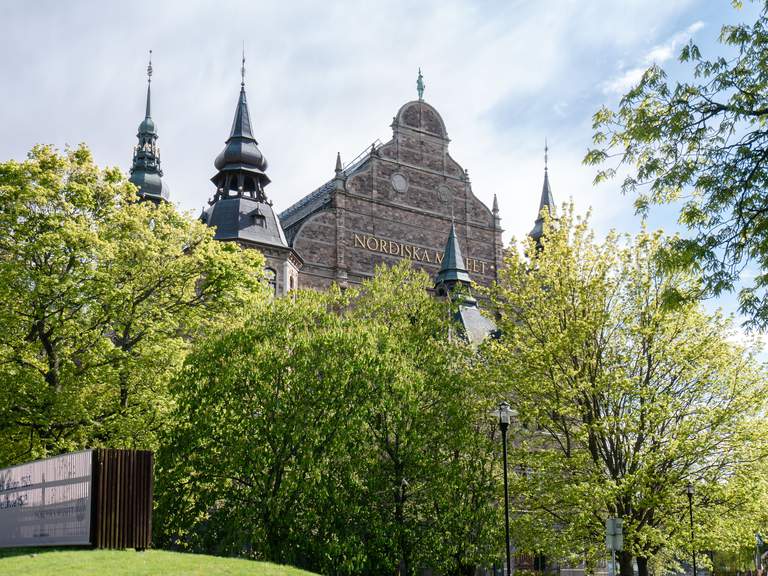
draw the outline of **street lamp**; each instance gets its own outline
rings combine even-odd
[[[691,536],[692,555],[693,565],[693,576],[697,576],[696,556],[693,511],[693,504],[694,488],[692,484],[688,482],[686,490],[689,506],[689,512]]]
[[[512,411],[508,403],[505,401],[499,405],[499,425],[502,433],[503,455],[504,489],[505,521],[506,549],[506,560],[507,576],[511,576],[510,538],[509,517],[508,475],[507,454],[507,432],[509,427]]]

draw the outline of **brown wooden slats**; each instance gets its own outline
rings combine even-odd
[[[97,548],[128,548],[145,549],[151,545],[153,481],[153,453],[148,451],[104,449],[97,449],[93,451],[91,543]]]

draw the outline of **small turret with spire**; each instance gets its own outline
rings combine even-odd
[[[214,161],[218,173],[211,179],[216,186],[216,193],[201,216],[202,221],[215,230],[215,240],[237,242],[241,247],[259,249],[265,257],[265,276],[275,295],[283,295],[299,286],[298,273],[303,261],[293,248],[288,245],[283,228],[270,200],[265,196],[264,188],[271,182],[266,173],[267,161],[259,149],[252,129],[245,89],[245,54],[243,53],[240,70],[241,78],[239,95],[231,130],[224,148]]]
[[[544,232],[543,230],[544,220],[542,213],[545,209],[553,217],[555,213],[555,205],[548,177],[548,146],[545,138],[544,159],[544,181],[539,206],[538,212],[534,227],[528,235],[539,245]]]
[[[464,262],[457,236],[454,222],[452,217],[451,226],[445,248],[440,270],[436,276],[434,289],[437,296],[446,298],[449,303],[449,309],[452,319],[460,324],[462,337],[475,346],[497,332],[495,324],[481,313],[476,299],[472,296],[471,289],[472,283]],[[452,336],[452,331],[449,327],[449,340]]]
[[[450,230],[446,244],[440,269],[435,279],[435,290],[438,295],[442,296],[446,296],[458,285],[468,289],[471,285],[471,280],[465,265],[461,250],[456,233],[455,224],[452,217]]]
[[[264,203],[266,199],[264,188],[271,182],[266,173],[267,161],[258,147],[258,143],[254,137],[251,124],[245,89],[245,55],[243,51],[241,70],[241,88],[229,138],[226,140],[225,147],[215,160],[214,164],[218,172],[211,180],[216,185],[217,191],[212,203],[221,198],[232,197],[249,197]]]
[[[152,51],[149,50],[149,62],[147,68],[147,89],[145,119],[140,123],[137,135],[138,143],[134,148],[132,166],[130,170],[130,181],[139,188],[140,199],[156,202],[167,201],[169,197],[169,191],[162,179],[163,174],[160,164],[160,152],[157,143],[158,136],[155,124],[151,116],[151,80],[153,72],[152,61]]]

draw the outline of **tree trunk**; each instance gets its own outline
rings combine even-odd
[[[631,553],[625,550],[619,553],[619,564],[620,576],[634,576],[633,561],[633,557]]]
[[[638,576],[648,576],[648,558],[639,556],[635,558],[636,560],[638,568]]]

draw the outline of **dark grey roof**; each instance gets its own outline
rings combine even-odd
[[[545,173],[544,180],[538,212],[534,227],[528,235],[537,242],[538,242],[543,235],[543,228],[544,220],[541,214],[542,210],[547,209],[550,215],[554,215],[555,209],[555,205],[548,177],[548,171],[545,167]]]
[[[133,170],[130,176],[129,180],[139,188],[139,193],[140,197],[145,197],[152,200],[169,200],[169,190],[166,184],[161,177],[161,173],[155,172],[150,172],[142,170]]]
[[[335,178],[328,181],[283,211],[279,215],[283,228],[287,230],[300,222],[310,215],[323,209],[330,204],[331,192],[336,188]],[[369,147],[342,170],[339,170],[341,161],[338,154],[336,169],[338,176],[348,177],[364,168],[371,155]],[[288,231],[289,238],[292,242],[295,231]]]
[[[160,163],[160,154],[157,145],[158,136],[155,124],[151,117],[151,63],[150,65],[147,89],[145,117],[139,126],[137,135],[138,144],[134,149],[132,165],[129,180],[139,188],[139,196],[143,199],[148,199],[156,202],[169,199],[169,189],[162,179],[163,173]]]
[[[279,214],[279,217],[283,227],[288,228],[313,213],[323,208],[330,203],[330,193],[335,187],[335,180],[330,180]]]
[[[465,265],[456,234],[455,225],[452,221],[443,256],[441,267],[435,279],[435,285],[461,283],[469,285],[471,281]]]
[[[478,344],[488,337],[496,333],[497,329],[495,323],[483,315],[475,303],[473,302],[466,304],[459,305],[458,318],[464,329],[465,335],[468,341],[473,344]]]
[[[237,240],[256,243],[269,246],[288,247],[282,228],[270,204],[247,197],[221,198],[203,212],[203,220],[210,226],[216,228],[215,239],[220,240]]]
[[[225,147],[215,160],[215,167],[219,170],[236,170],[243,166],[249,167],[263,173],[267,167],[266,159],[258,147],[257,142],[253,135],[244,86],[242,84],[229,138],[227,139]]]

